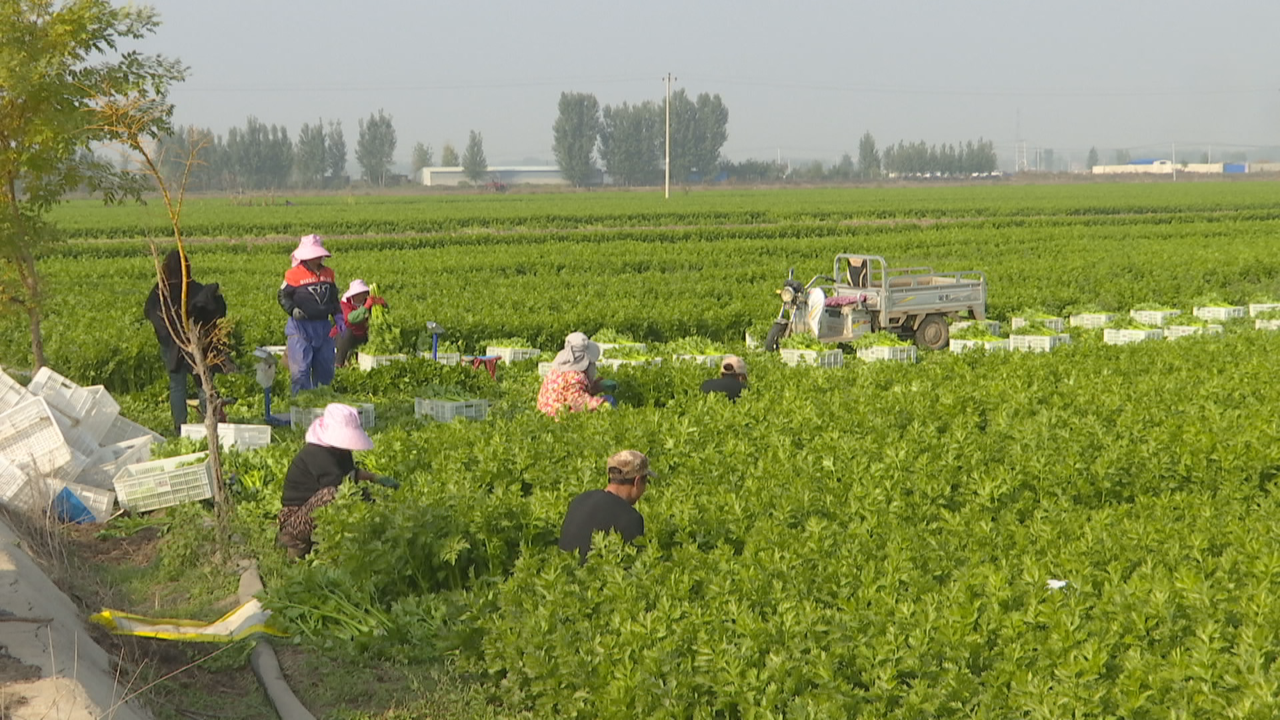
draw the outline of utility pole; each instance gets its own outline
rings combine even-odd
[[[1177,176],[1176,172],[1177,168],[1176,155],[1176,143],[1171,143],[1171,159],[1172,181],[1176,182],[1176,178]]]
[[[665,145],[665,174],[664,197],[669,199],[670,195],[670,117],[671,85],[676,79],[669,72],[664,79],[666,88],[666,101],[665,108],[666,112],[665,129],[666,138]]]

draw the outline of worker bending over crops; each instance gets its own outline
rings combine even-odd
[[[314,526],[313,512],[333,501],[341,484],[346,480],[372,482],[395,489],[400,486],[394,479],[357,468],[352,452],[373,449],[373,441],[363,429],[356,408],[334,402],[326,407],[322,416],[313,421],[306,432],[304,446],[293,459],[286,473],[282,496],[282,507],[278,515],[277,544],[286,548],[290,559],[301,559],[311,551]]]
[[[544,379],[537,398],[537,409],[554,418],[560,410],[581,411],[614,406],[613,396],[601,393],[612,392],[618,387],[614,381],[599,379],[596,364],[601,355],[601,347],[580,331],[566,336],[564,347],[554,358],[550,372]]]
[[[321,238],[314,234],[303,237],[291,257],[292,266],[286,273],[278,294],[279,304],[289,316],[286,326],[287,358],[291,376],[291,387],[293,394],[331,384],[334,376],[335,343],[330,334],[333,326],[331,319],[341,313],[335,276],[333,270],[323,265],[323,258],[332,256],[323,246]]]
[[[360,278],[352,281],[340,300],[341,315],[335,318],[336,322],[330,333],[336,340],[336,367],[344,367],[351,351],[355,348],[363,345],[368,342],[368,324],[372,307],[379,305],[386,308],[385,300],[371,295],[369,286]]]
[[[608,484],[604,489],[591,490],[580,494],[571,501],[563,522],[558,547],[565,551],[577,551],[584,563],[590,550],[593,532],[615,532],[621,535],[628,544],[644,534],[644,518],[634,507],[645,492],[650,478],[654,477],[649,468],[648,458],[638,451],[626,450],[612,455],[607,462]]]
[[[192,361],[183,346],[191,347],[180,310],[185,295],[186,312],[199,336],[205,358],[215,372],[230,370],[230,360],[224,348],[220,347],[216,333],[217,322],[227,315],[227,306],[216,282],[206,285],[192,280],[189,260],[175,249],[167,253],[159,270],[159,281],[153,286],[145,303],[144,312],[154,329],[169,377],[169,400],[175,435],[179,434],[188,417],[187,396],[188,376],[193,374]],[[197,377],[197,387],[200,410],[205,413],[205,389]]]
[[[734,355],[725,355],[721,362],[721,373],[719,377],[703,382],[700,388],[703,393],[722,393],[732,401],[736,401],[742,392],[747,386],[747,366],[743,359]]]

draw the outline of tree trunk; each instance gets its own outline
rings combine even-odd
[[[230,510],[221,461],[221,448],[218,433],[218,421],[221,411],[221,403],[204,348],[205,339],[203,331],[187,318],[185,322],[188,328],[187,337],[191,339],[189,352],[196,378],[205,392],[205,414],[204,421],[209,461],[213,478],[213,497],[216,521],[220,544],[225,548],[230,536]]]
[[[29,250],[23,249],[21,258],[22,268],[21,274],[27,297],[25,305],[28,313],[33,357],[33,373],[43,367],[45,363],[43,340],[41,326],[41,301],[40,284],[34,256]]]

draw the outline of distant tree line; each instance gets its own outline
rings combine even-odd
[[[347,173],[348,145],[341,122],[318,119],[315,124],[303,124],[294,141],[285,126],[265,124],[251,115],[243,127],[232,127],[223,135],[215,134],[211,129],[182,125],[157,140],[157,154],[161,159],[161,169],[167,179],[179,180],[187,169],[193,150],[198,150],[188,175],[188,188],[197,191],[218,191],[338,188],[350,184]],[[391,116],[380,110],[359,121],[354,153],[361,178],[372,185],[384,186],[393,182],[392,168],[398,140]],[[412,151],[413,172],[432,164],[433,152],[429,145],[417,142]],[[446,156],[453,148],[445,145]]]
[[[578,186],[594,183],[601,168],[611,176],[615,185],[644,186],[660,184],[664,181],[664,159],[666,155],[666,100],[601,106],[595,96],[589,93],[565,92],[560,95],[559,113],[553,127],[553,150],[558,164],[567,180]],[[672,181],[711,180],[720,171],[721,150],[727,139],[728,110],[719,95],[703,93],[692,99],[683,89],[671,95],[670,121],[671,137],[670,170]]]

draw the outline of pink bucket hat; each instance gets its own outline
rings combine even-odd
[[[331,253],[324,248],[322,239],[319,235],[311,234],[301,238],[299,244],[292,254],[291,258],[293,266],[298,266],[302,261],[324,257],[330,257]]]
[[[345,301],[357,294],[370,292],[369,286],[361,279],[355,279],[350,284],[348,288],[343,294],[341,299]]]
[[[311,444],[351,451],[359,451],[373,449],[374,443],[362,428],[358,411],[350,406],[338,403],[332,403],[325,407],[323,415],[312,422],[305,435],[305,441]]]

